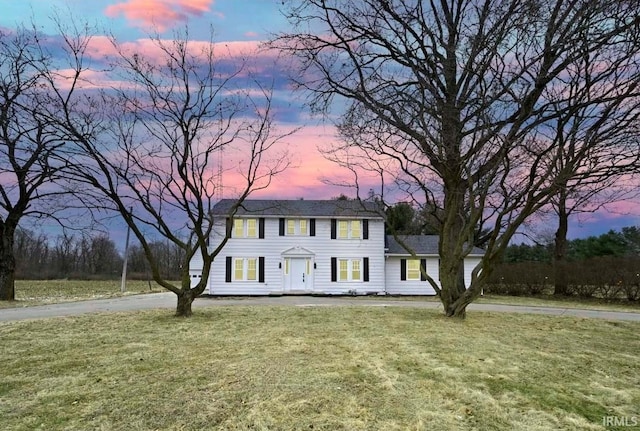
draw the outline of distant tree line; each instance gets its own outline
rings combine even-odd
[[[107,279],[121,277],[123,257],[112,240],[105,233],[97,233],[89,235],[75,235],[63,234],[51,239],[47,234],[18,229],[14,246],[16,258],[16,279]],[[182,254],[179,249],[166,241],[149,242],[159,257],[162,274],[169,279],[179,279]],[[129,248],[127,268],[128,279],[151,279],[149,264],[140,245],[136,244]]]
[[[640,256],[640,227],[624,227],[619,231],[611,230],[598,236],[591,236],[568,241],[568,260],[577,261],[596,257],[609,256],[617,257],[628,256]],[[503,261],[509,263],[537,261],[551,263],[553,258],[553,243],[537,244],[527,244],[523,243],[518,245],[512,245],[507,248]]]
[[[562,295],[577,296],[585,298],[597,297],[607,299],[626,299],[632,301],[640,301],[640,227],[626,227],[618,231],[611,230],[605,234],[568,241],[566,261],[559,263],[553,261],[554,243],[542,244],[527,244],[511,245],[507,249],[502,263],[498,265],[488,284],[487,292],[514,295],[554,294],[555,274],[560,272],[567,280],[567,291]]]

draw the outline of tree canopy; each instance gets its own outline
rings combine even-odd
[[[440,288],[431,280],[442,301],[447,316],[464,317],[466,308],[477,296],[517,230],[534,213],[548,204],[561,188],[590,181],[597,175],[592,165],[602,150],[601,140],[590,137],[606,135],[608,119],[615,118],[632,127],[615,129],[615,139],[626,144],[625,151],[638,153],[638,140],[633,138],[638,110],[638,61],[640,8],[637,2],[599,1],[462,0],[425,2],[406,0],[306,0],[286,2],[286,14],[294,29],[275,38],[270,45],[297,58],[298,66],[293,77],[299,89],[307,93],[312,111],[326,113],[340,105],[338,125],[343,141],[333,149],[332,159],[355,172],[360,168],[381,174],[380,200],[385,200],[385,187],[393,186],[407,195],[407,200],[441,210],[440,241]],[[460,281],[462,262],[471,249],[477,232],[487,231],[485,255],[467,290]],[[576,126],[580,131],[574,145],[558,145],[559,130]]]

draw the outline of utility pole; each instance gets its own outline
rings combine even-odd
[[[130,233],[130,227],[127,223],[127,231],[125,243],[124,257],[123,262],[123,266],[121,282],[121,291],[123,294],[126,290],[126,279],[127,267],[128,253]],[[130,207],[130,215],[132,215],[132,207]]]

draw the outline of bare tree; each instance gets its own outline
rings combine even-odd
[[[52,113],[78,147],[72,159],[75,179],[89,186],[83,196],[84,201],[93,208],[121,215],[141,245],[149,262],[153,279],[159,284],[177,295],[177,316],[190,317],[192,301],[203,292],[213,260],[225,244],[226,240],[212,250],[207,245],[213,225],[210,210],[215,200],[220,198],[218,160],[225,157],[225,166],[237,162],[235,191],[225,187],[225,193],[234,194],[237,201],[230,210],[230,218],[249,194],[270,184],[271,178],[288,166],[287,152],[278,150],[278,143],[290,133],[277,134],[274,125],[270,89],[249,77],[246,64],[238,64],[228,57],[223,61],[213,41],[191,41],[186,30],[170,41],[157,36],[149,38],[155,55],[131,51],[113,39],[115,55],[109,77],[121,83],[97,95],[87,91],[86,76],[91,38],[87,30],[67,32],[66,44],[73,72],[58,87]],[[152,243],[162,237],[184,250],[181,271],[170,279],[181,279],[178,286],[165,277],[160,267],[161,259]],[[201,281],[192,288],[189,273],[189,263],[196,253],[202,255],[203,267]],[[52,84],[60,80],[59,76],[50,75]],[[250,88],[238,85],[241,77]]]
[[[554,295],[568,295],[568,281],[565,269],[567,257],[567,238],[570,215],[580,212],[594,211],[608,204],[637,196],[637,187],[632,178],[640,172],[640,101],[637,97],[637,80],[630,68],[637,65],[629,64],[626,56],[612,55],[611,50],[590,51],[588,46],[579,45],[583,51],[570,66],[565,76],[563,89],[564,99],[553,107],[556,116],[545,125],[545,131],[557,152],[552,159],[557,179],[557,191],[550,204],[558,220],[554,241],[555,286]],[[595,94],[602,97],[597,103],[592,103]]]
[[[43,101],[42,93],[47,91],[46,82],[40,70],[51,60],[40,49],[34,32],[20,27],[14,32],[0,32],[0,300],[15,300],[15,278],[16,262],[14,252],[14,242],[18,226],[25,217],[55,217],[56,208],[54,204],[62,191],[52,184],[61,178],[61,170],[66,163],[55,155],[64,147],[64,140],[51,122],[37,110]]]
[[[398,188],[440,215],[440,284],[430,280],[441,298],[447,316],[464,317],[466,308],[478,295],[508,243],[521,225],[534,213],[549,202],[566,181],[571,183],[592,177],[590,172],[568,168],[556,169],[558,159],[564,157],[569,166],[580,166],[588,158],[595,142],[589,141],[573,154],[563,153],[546,130],[557,117],[583,109],[597,108],[601,112],[615,99],[623,111],[637,98],[639,6],[637,2],[599,1],[462,0],[425,2],[410,0],[306,0],[291,2],[285,13],[295,29],[274,39],[270,45],[296,57],[300,66],[293,80],[308,93],[311,109],[324,113],[337,103],[347,104],[338,126],[345,142],[335,158],[355,172],[362,168],[381,173],[382,190],[389,185],[389,176]],[[587,52],[601,68],[592,67],[594,85],[575,81],[587,96],[577,103],[564,90],[565,82]],[[486,253],[480,266],[474,270],[470,288],[460,283],[464,258],[470,251],[476,234],[486,229]],[[618,68],[615,75],[599,73],[612,66]]]

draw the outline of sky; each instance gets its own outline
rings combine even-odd
[[[189,37],[193,40],[208,40],[212,27],[215,42],[243,52],[250,52],[271,35],[286,28],[287,24],[279,9],[281,2],[272,0],[34,0],[0,0],[0,27],[12,28],[20,24],[30,24],[33,20],[44,33],[53,33],[55,29],[50,17],[57,12],[61,16],[73,16],[76,21],[94,24],[105,33],[111,33],[122,43],[140,44],[156,29],[168,37],[176,30],[188,25]],[[318,149],[327,145],[335,139],[333,127],[305,114],[300,104],[300,95],[295,95],[285,87],[276,90],[280,127],[281,132],[301,127],[295,135],[288,139],[291,162],[291,167],[277,178],[268,189],[256,193],[253,197],[296,199],[327,199],[349,191],[329,186],[323,180],[328,172],[335,172],[336,168],[319,153]],[[282,83],[286,81],[285,72],[270,68],[269,73],[283,73],[281,77],[275,77],[276,82]]]
[[[240,49],[250,50],[273,34],[287,29],[287,22],[280,12],[281,1],[277,0],[0,0],[0,27],[13,28],[20,24],[35,23],[45,33],[55,31],[50,18],[57,10],[60,17],[72,16],[81,21],[86,21],[113,35],[121,42],[140,43],[154,28],[168,35],[174,30],[187,24],[191,40],[207,39],[213,27],[215,41]],[[343,192],[348,195],[353,193],[349,190],[327,185],[325,178],[343,175],[337,166],[323,157],[319,149],[325,148],[336,140],[333,127],[309,116],[302,108],[298,95],[280,90],[277,99],[280,115],[276,120],[285,128],[301,128],[288,140],[293,166],[276,178],[269,188],[253,196],[262,198],[307,199],[327,199],[338,195]],[[633,225],[640,225],[640,203],[631,204],[617,204],[593,214],[586,214],[574,218],[570,230],[570,237],[583,237]],[[274,77],[279,82],[285,82],[284,70],[273,68],[269,72],[283,75]],[[548,224],[539,228],[544,234],[548,234]]]

